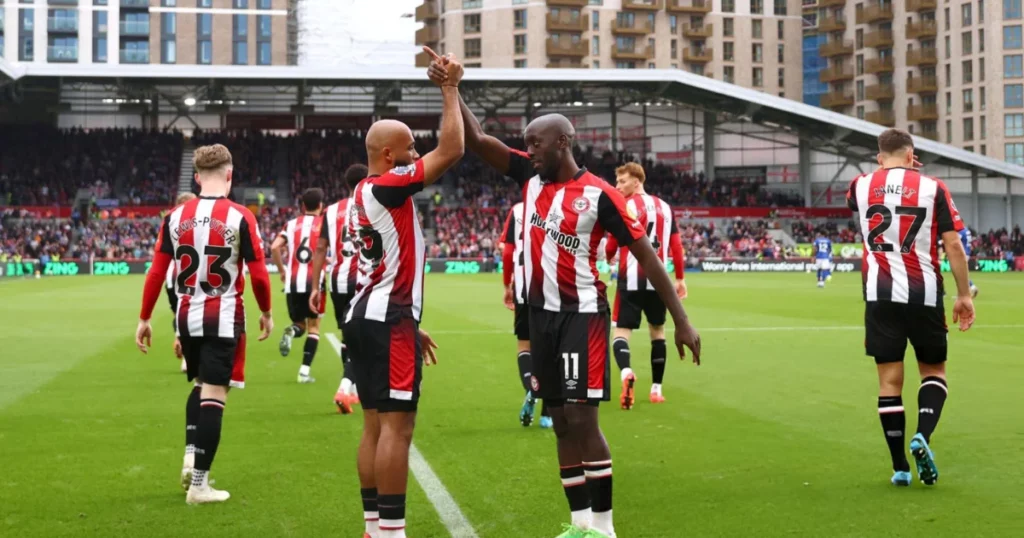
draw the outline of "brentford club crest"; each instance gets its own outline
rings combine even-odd
[[[590,202],[587,198],[583,197],[577,197],[572,203],[572,208],[578,213],[583,213],[590,209]]]
[[[539,391],[540,385],[539,387],[539,382],[536,376],[531,376],[530,382],[532,391],[535,393]]]

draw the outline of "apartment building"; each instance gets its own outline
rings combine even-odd
[[[117,64],[269,65],[284,65],[288,63],[289,32],[288,19],[288,0],[0,0],[0,56],[11,62],[44,63]]]
[[[829,85],[819,105],[880,124],[903,127],[919,135],[1015,163],[1024,165],[1024,41],[1022,37],[1022,0],[929,0],[883,1],[817,0],[805,9],[805,23],[824,37],[817,52],[828,64],[819,72],[819,80]]]
[[[802,0],[427,0],[416,9],[416,18],[425,24],[416,34],[416,43],[429,45],[440,53],[454,52],[468,67],[680,69],[799,100],[802,95],[801,45],[802,41]],[[417,66],[426,66],[430,60],[422,53],[416,57]]]

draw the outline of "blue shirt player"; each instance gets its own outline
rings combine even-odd
[[[959,233],[961,243],[968,258],[969,259],[971,255],[971,250],[972,236],[970,230],[965,226]],[[974,284],[972,278],[969,282],[970,290],[972,297],[976,297],[979,290]]]
[[[813,244],[815,264],[817,271],[817,286],[824,289],[826,280],[830,280],[831,276],[832,260],[832,241],[819,232]]]

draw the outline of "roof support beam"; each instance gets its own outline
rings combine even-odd
[[[832,178],[824,190],[822,190],[812,203],[811,207],[816,207],[820,201],[836,182],[846,168],[856,162],[849,158],[848,158]]]

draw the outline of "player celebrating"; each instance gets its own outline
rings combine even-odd
[[[177,324],[176,316],[178,300],[175,290],[175,281],[177,277],[176,264],[175,260],[171,259],[168,264],[165,282],[165,289],[172,314],[172,326],[176,334],[177,331]],[[180,370],[183,374],[187,372],[187,364],[182,354],[180,340],[176,335],[173,348],[176,357],[181,359]],[[196,198],[196,195],[191,192],[187,192],[178,196],[176,200],[175,207],[179,206]]]
[[[327,207],[324,213],[324,224],[327,230],[326,234],[321,233],[317,245],[312,264],[313,270],[313,281],[317,282],[321,280],[321,273],[326,262],[332,302],[338,328],[342,331],[341,358],[343,369],[343,378],[333,401],[341,414],[352,414],[352,406],[359,401],[355,391],[354,376],[350,367],[351,361],[345,341],[343,329],[345,317],[356,288],[358,261],[354,247],[347,234],[351,224],[350,198],[345,198]],[[345,182],[353,192],[359,184],[368,174],[366,165],[353,164],[345,172]],[[321,302],[319,290],[314,288],[309,299],[309,307],[312,311]]]
[[[233,370],[245,357],[245,315],[242,296],[245,285],[243,262],[251,275],[254,293],[261,312],[259,341],[266,339],[272,330],[271,293],[260,236],[255,217],[248,209],[227,199],[230,190],[233,170],[231,154],[222,144],[197,148],[193,160],[197,183],[201,186],[200,197],[177,207],[164,218],[156,244],[153,264],[146,278],[140,319],[136,333],[136,346],[145,354],[151,344],[152,329],[149,321],[170,261],[174,259],[177,274],[175,291],[178,297],[176,328],[188,369],[188,380],[197,382],[186,405],[186,438],[195,441],[194,469],[189,469],[187,456],[183,479],[191,477],[186,500],[190,504],[226,501],[231,495],[209,486],[208,475],[220,441],[222,418]]]
[[[667,352],[664,326],[667,307],[646,277],[644,270],[627,247],[619,248],[615,235],[609,235],[606,246],[606,257],[610,260],[619,249],[618,279],[612,320],[614,326],[613,353],[620,372],[623,389],[620,399],[621,409],[630,410],[635,402],[634,388],[636,377],[630,366],[630,354],[629,341],[632,331],[640,327],[641,312],[647,318],[651,341],[651,353],[652,383],[649,398],[652,403],[663,403],[662,386],[666,364]],[[625,196],[627,212],[634,216],[656,251],[660,262],[664,263],[671,252],[676,280],[676,294],[680,300],[685,298],[687,292],[684,277],[685,262],[681,239],[676,226],[671,208],[665,201],[644,192],[645,172],[639,164],[631,162],[616,168],[617,190]]]
[[[530,331],[532,367],[531,389],[549,405],[554,423],[562,482],[572,515],[572,523],[562,537],[615,537],[612,519],[612,456],[598,423],[598,403],[609,399],[608,308],[605,287],[597,272],[598,246],[604,233],[610,232],[635,255],[672,314],[676,325],[676,346],[682,355],[684,345],[692,348],[695,362],[699,363],[700,341],[675,294],[673,283],[638,223],[626,213],[624,197],[601,179],[576,165],[572,152],[574,128],[567,118],[554,114],[533,119],[525,131],[526,152],[512,150],[496,138],[486,135],[468,107],[460,100],[468,147],[501,173],[517,181],[524,189],[524,286],[530,310]],[[446,58],[435,58],[427,73],[436,84],[446,84]]]
[[[819,230],[813,244],[814,254],[816,262],[817,276],[817,287],[824,288],[826,281],[831,278],[831,270],[832,266],[831,262],[833,249],[831,239],[825,236],[823,232]]]
[[[288,221],[285,227],[271,245],[273,260],[286,286],[285,290],[289,316],[293,324],[286,328],[279,345],[281,355],[286,357],[290,353],[293,338],[301,336],[308,331],[304,346],[303,359],[297,377],[298,383],[312,383],[316,380],[310,376],[310,368],[318,348],[320,316],[323,312],[323,303],[317,308],[311,308],[309,299],[312,291],[320,288],[322,280],[314,279],[312,261],[313,253],[310,245],[317,245],[321,232],[319,217],[323,208],[324,192],[318,188],[309,188],[302,193],[301,202],[304,214]],[[282,261],[283,254],[288,249],[289,264],[285,266]]]
[[[918,391],[919,418],[917,432],[910,443],[920,479],[927,485],[935,484],[939,475],[929,443],[939,420],[948,391],[946,382],[947,332],[941,297],[942,279],[936,245],[940,236],[948,249],[947,254],[957,287],[957,296],[953,311],[953,321],[958,322],[961,331],[967,331],[976,319],[969,288],[967,258],[958,237],[963,224],[946,186],[941,180],[922,175],[915,168],[913,141],[908,132],[889,128],[879,136],[878,171],[854,179],[847,194],[848,206],[858,215],[864,246],[865,343],[867,355],[874,357],[879,377],[878,411],[895,472],[891,480],[894,485],[907,486],[912,482],[904,444],[905,416],[901,393],[904,376],[903,361],[908,339],[914,349],[922,382]]]
[[[520,377],[525,391],[525,395],[519,418],[522,425],[526,428],[532,423],[536,401],[530,385],[532,362],[530,351],[529,326],[529,310],[524,300],[523,233],[523,203],[519,202],[512,207],[506,219],[502,236],[504,299],[505,306],[514,312],[514,333],[517,338],[517,359]],[[542,428],[552,428],[552,421],[547,404],[543,401],[539,423]]]
[[[368,538],[405,538],[405,511],[409,452],[418,404],[423,361],[433,364],[436,345],[419,326],[423,305],[423,283],[425,256],[424,239],[412,196],[440,178],[464,154],[463,125],[459,110],[457,85],[464,71],[459,63],[452,61],[447,66],[448,79],[440,87],[443,98],[441,127],[436,149],[420,158],[415,147],[415,140],[409,127],[397,120],[380,120],[372,125],[366,135],[369,176],[358,185],[351,198],[349,235],[359,252],[359,280],[349,308],[344,329],[353,363],[364,415],[363,434],[359,445],[358,468]],[[437,58],[434,52],[424,46],[424,51]]]

